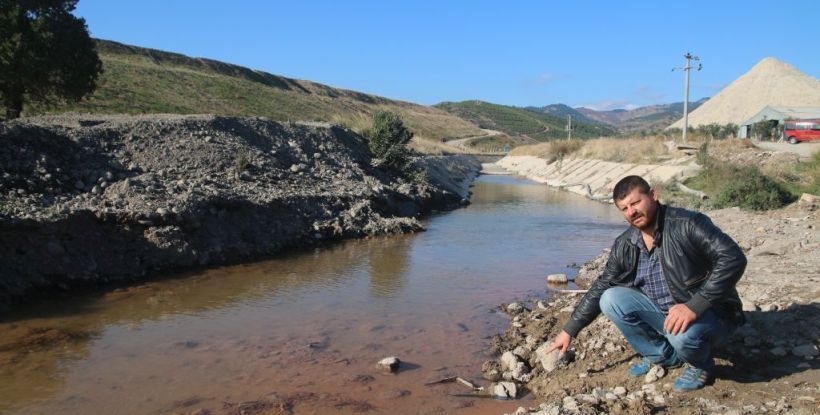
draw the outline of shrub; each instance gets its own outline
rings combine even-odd
[[[784,186],[762,174],[756,166],[745,166],[741,167],[734,167],[737,179],[726,184],[725,188],[718,194],[715,200],[716,207],[738,206],[744,209],[755,210],[764,210],[780,208],[794,201],[795,197]]]
[[[566,156],[576,152],[581,149],[585,144],[579,140],[560,140],[550,142],[550,150],[554,158],[562,158]]]
[[[414,135],[405,126],[399,114],[388,111],[378,111],[373,115],[372,126],[369,138],[369,148],[373,157],[379,159],[375,164],[385,164],[390,167],[401,170],[406,166],[409,153],[407,145]]]
[[[743,209],[752,210],[764,210],[780,208],[793,201],[797,198],[782,184],[766,175],[755,165],[740,166],[725,162],[721,162],[707,156],[708,147],[704,142],[699,155],[699,161],[704,167],[698,175],[691,180],[693,186],[713,196],[712,208],[720,208],[738,206]]]

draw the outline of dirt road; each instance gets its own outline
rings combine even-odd
[[[770,142],[763,141],[754,143],[759,147],[767,150],[776,151],[789,152],[797,154],[802,158],[809,158],[815,153],[820,151],[820,142],[804,142],[797,144],[790,144],[786,142]]]

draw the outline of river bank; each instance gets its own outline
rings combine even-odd
[[[765,413],[816,414],[820,408],[820,351],[820,231],[820,198],[805,194],[799,201],[783,209],[763,212],[748,212],[733,208],[705,212],[716,224],[737,241],[747,255],[748,267],[737,287],[743,301],[747,321],[717,353],[718,366],[715,380],[704,389],[688,393],[673,393],[671,385],[682,369],[674,369],[651,378],[631,379],[626,371],[638,358],[615,327],[601,316],[573,341],[574,360],[557,362],[554,355],[548,356],[540,352],[560,331],[582,294],[561,292],[567,285],[547,286],[545,296],[503,306],[511,317],[510,328],[495,339],[492,352],[499,358],[485,362],[484,373],[488,379],[508,378],[533,395],[540,406],[520,409],[515,414],[589,414],[606,413],[639,414],[663,413],[676,414],[761,414]],[[650,166],[608,166],[602,162],[573,160],[572,165],[589,167],[574,171],[542,160],[508,157],[497,164],[548,184],[603,201],[612,201],[606,195],[617,180],[625,174],[646,174],[654,183],[663,182],[662,176],[651,176],[652,172],[673,170]],[[575,282],[582,288],[588,286],[600,273],[609,253],[605,252],[581,267]],[[747,160],[761,158],[759,150],[746,148]],[[739,152],[730,155],[735,159],[745,157]],[[683,172],[668,175],[672,180]],[[584,186],[568,186],[580,182]]]
[[[365,139],[348,130],[327,124],[279,123],[264,119],[166,115],[132,116],[69,115],[8,121],[0,124],[0,227],[0,303],[7,307],[31,295],[106,284],[139,281],[171,271],[247,261],[346,238],[424,230],[417,217],[438,210],[452,209],[467,203],[469,184],[478,173],[481,164],[470,156],[420,157],[414,160],[414,169],[426,172],[412,178],[372,166]]]

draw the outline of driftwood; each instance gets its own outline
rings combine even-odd
[[[550,291],[557,293],[585,293],[589,291],[585,289],[584,289],[551,289]]]

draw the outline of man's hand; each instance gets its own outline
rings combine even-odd
[[[664,323],[664,329],[668,332],[674,335],[685,332],[691,323],[697,319],[697,315],[684,304],[676,304],[670,308]]]
[[[547,354],[559,348],[561,356],[568,351],[572,338],[568,333],[562,330],[550,346],[546,351]]]

